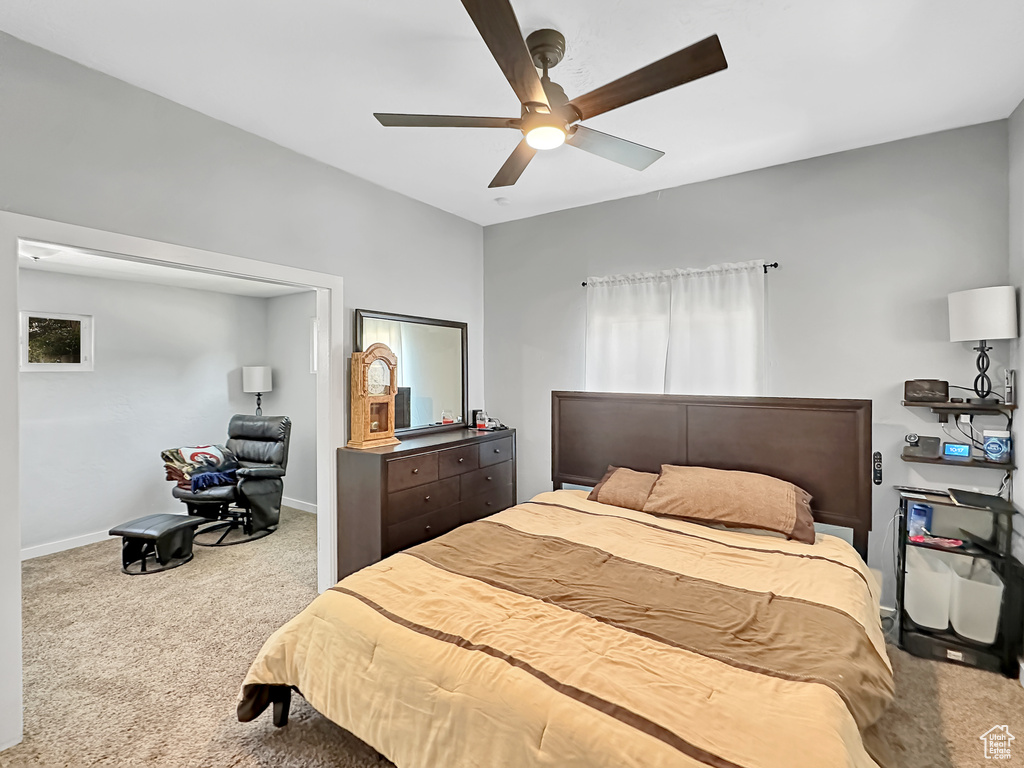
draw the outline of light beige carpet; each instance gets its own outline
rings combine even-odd
[[[266,766],[361,768],[388,766],[372,749],[317,714],[300,697],[294,697],[290,725],[276,730],[265,715],[254,723],[240,724],[235,717],[235,699],[242,677],[267,636],[316,597],[316,516],[285,508],[278,531],[263,539],[231,547],[195,549],[194,561],[173,570],[145,576],[128,576],[120,573],[120,542],[115,539],[27,561],[23,564],[25,741],[0,754],[0,766],[35,766],[79,768],[90,766],[155,766],[199,768]]]
[[[229,548],[196,548],[195,561],[165,573],[130,577],[119,573],[119,543],[116,539],[24,562],[25,742],[0,754],[0,765],[84,768],[88,766],[165,766],[169,768],[278,767],[388,768],[391,764],[294,696],[291,721],[285,729],[274,729],[267,713],[253,723],[239,724],[234,715],[235,698],[241,679],[265,638],[315,597],[315,516],[285,509],[279,531],[265,539]],[[999,764],[983,758],[980,735],[994,725],[1007,725],[1018,738],[1013,759],[1002,764],[1024,766],[1024,690],[1014,681],[979,671],[920,660],[889,647],[897,672],[898,699],[882,723],[902,768],[953,768]]]
[[[887,646],[896,674],[896,700],[883,717],[881,726],[901,768],[990,768],[994,765],[1024,767],[1024,689],[1017,680],[978,670],[914,657],[892,646]],[[996,725],[1006,725],[1016,738],[1010,760],[985,760],[981,735]]]

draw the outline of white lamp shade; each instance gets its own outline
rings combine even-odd
[[[272,391],[272,372],[270,366],[247,366],[242,368],[243,390],[246,393],[266,393]]]
[[[949,324],[951,342],[992,340],[1018,337],[1015,287],[1011,286],[996,286],[948,294]]]

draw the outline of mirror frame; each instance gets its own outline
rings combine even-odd
[[[461,333],[462,397],[461,409],[462,421],[451,425],[430,425],[404,428],[395,430],[396,435],[412,436],[468,428],[468,323],[361,309],[355,309],[353,350],[357,352],[364,351],[362,342],[364,318],[421,324],[459,329]]]

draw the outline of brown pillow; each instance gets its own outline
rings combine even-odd
[[[629,469],[609,466],[608,471],[588,496],[588,499],[615,506],[636,510],[642,510],[652,488],[658,478],[658,474],[638,472]]]
[[[643,507],[645,512],[702,521],[714,522],[734,527],[747,527],[776,531],[801,542],[814,543],[815,535],[810,505],[811,497],[806,491],[788,482],[762,474],[695,467],[663,465],[661,473]]]

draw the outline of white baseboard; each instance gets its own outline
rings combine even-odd
[[[110,538],[110,534],[106,530],[105,530],[21,549],[21,557],[22,561],[90,544]]]
[[[57,541],[34,546],[21,549],[20,557],[22,561],[82,546],[104,540],[111,537],[106,529],[92,533]],[[317,506],[300,500],[283,497],[281,501],[283,505],[314,514],[317,514]],[[182,511],[174,513],[181,514],[186,514]]]
[[[282,497],[282,502],[283,506],[287,506],[302,511],[317,514],[317,505],[296,499],[286,497]]]

